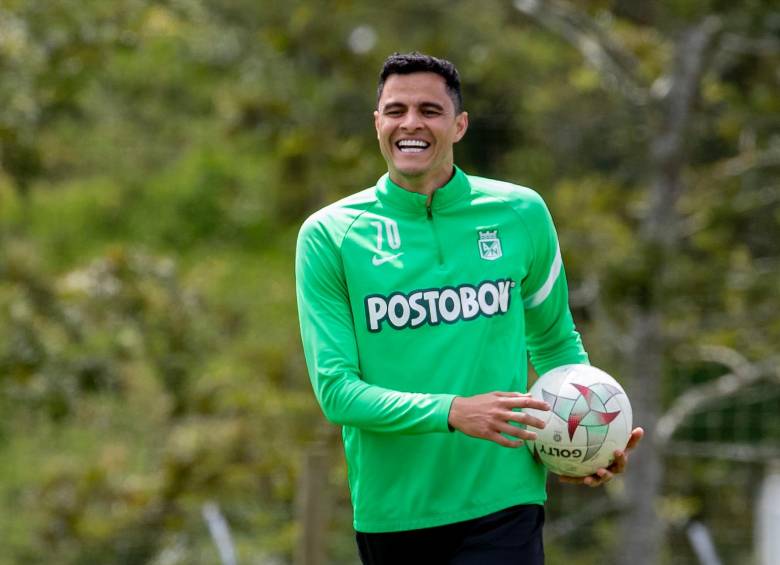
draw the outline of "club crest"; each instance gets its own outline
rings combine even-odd
[[[500,258],[502,255],[502,251],[501,242],[498,236],[498,231],[495,230],[478,231],[478,244],[480,256],[482,259],[491,261]]]

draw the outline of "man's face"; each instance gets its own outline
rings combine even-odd
[[[376,130],[381,152],[387,163],[391,178],[397,182],[407,180],[417,183],[429,180],[444,183],[451,177],[453,162],[453,144],[459,141],[466,132],[468,121],[467,112],[455,113],[455,107],[447,92],[445,78],[431,72],[418,72],[404,75],[393,74],[386,79],[378,105],[378,109],[374,112]]]

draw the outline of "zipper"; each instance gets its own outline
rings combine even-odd
[[[437,252],[438,262],[440,266],[444,264],[442,250],[436,229],[433,217],[432,208],[432,204],[433,194],[430,200],[427,204],[426,202],[426,207],[427,219],[431,228],[432,233]]]

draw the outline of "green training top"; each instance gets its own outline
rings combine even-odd
[[[304,350],[313,389],[327,419],[342,426],[356,531],[385,532],[430,527],[479,517],[517,504],[545,502],[545,471],[525,448],[510,448],[448,430],[448,414],[453,398],[493,391],[527,391],[527,353],[539,375],[562,364],[588,362],[569,310],[567,287],[555,230],[549,213],[541,197],[529,188],[467,175],[456,167],[452,179],[434,193],[431,206],[426,208],[426,196],[400,188],[385,174],[374,186],[324,208],[306,220],[299,234],[296,263],[297,297]]]

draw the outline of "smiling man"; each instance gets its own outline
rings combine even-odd
[[[459,84],[448,85],[445,77],[433,72],[415,72],[406,74],[390,74],[380,82],[379,109],[373,113],[381,152],[387,162],[391,180],[408,190],[430,196],[438,188],[444,186],[453,174],[453,144],[458,142],[465,134],[468,126],[468,114],[462,111]],[[458,75],[453,75],[452,82]]]
[[[299,235],[296,259],[297,298],[304,351],[314,391],[327,419],[342,426],[360,560],[367,564],[535,565],[544,563],[542,533],[546,472],[526,448],[518,449],[544,423],[521,410],[527,407],[548,411],[549,406],[526,395],[528,356],[539,375],[563,364],[588,362],[568,307],[567,286],[555,229],[545,204],[534,190],[512,184],[468,175],[454,165],[453,147],[468,130],[468,114],[463,111],[459,75],[452,63],[419,53],[390,55],[381,72],[374,120],[379,146],[389,169],[376,185],[318,211],[305,221]],[[562,478],[596,487],[624,470],[628,459],[625,452],[637,443],[643,434],[639,427],[611,466],[583,479]]]

